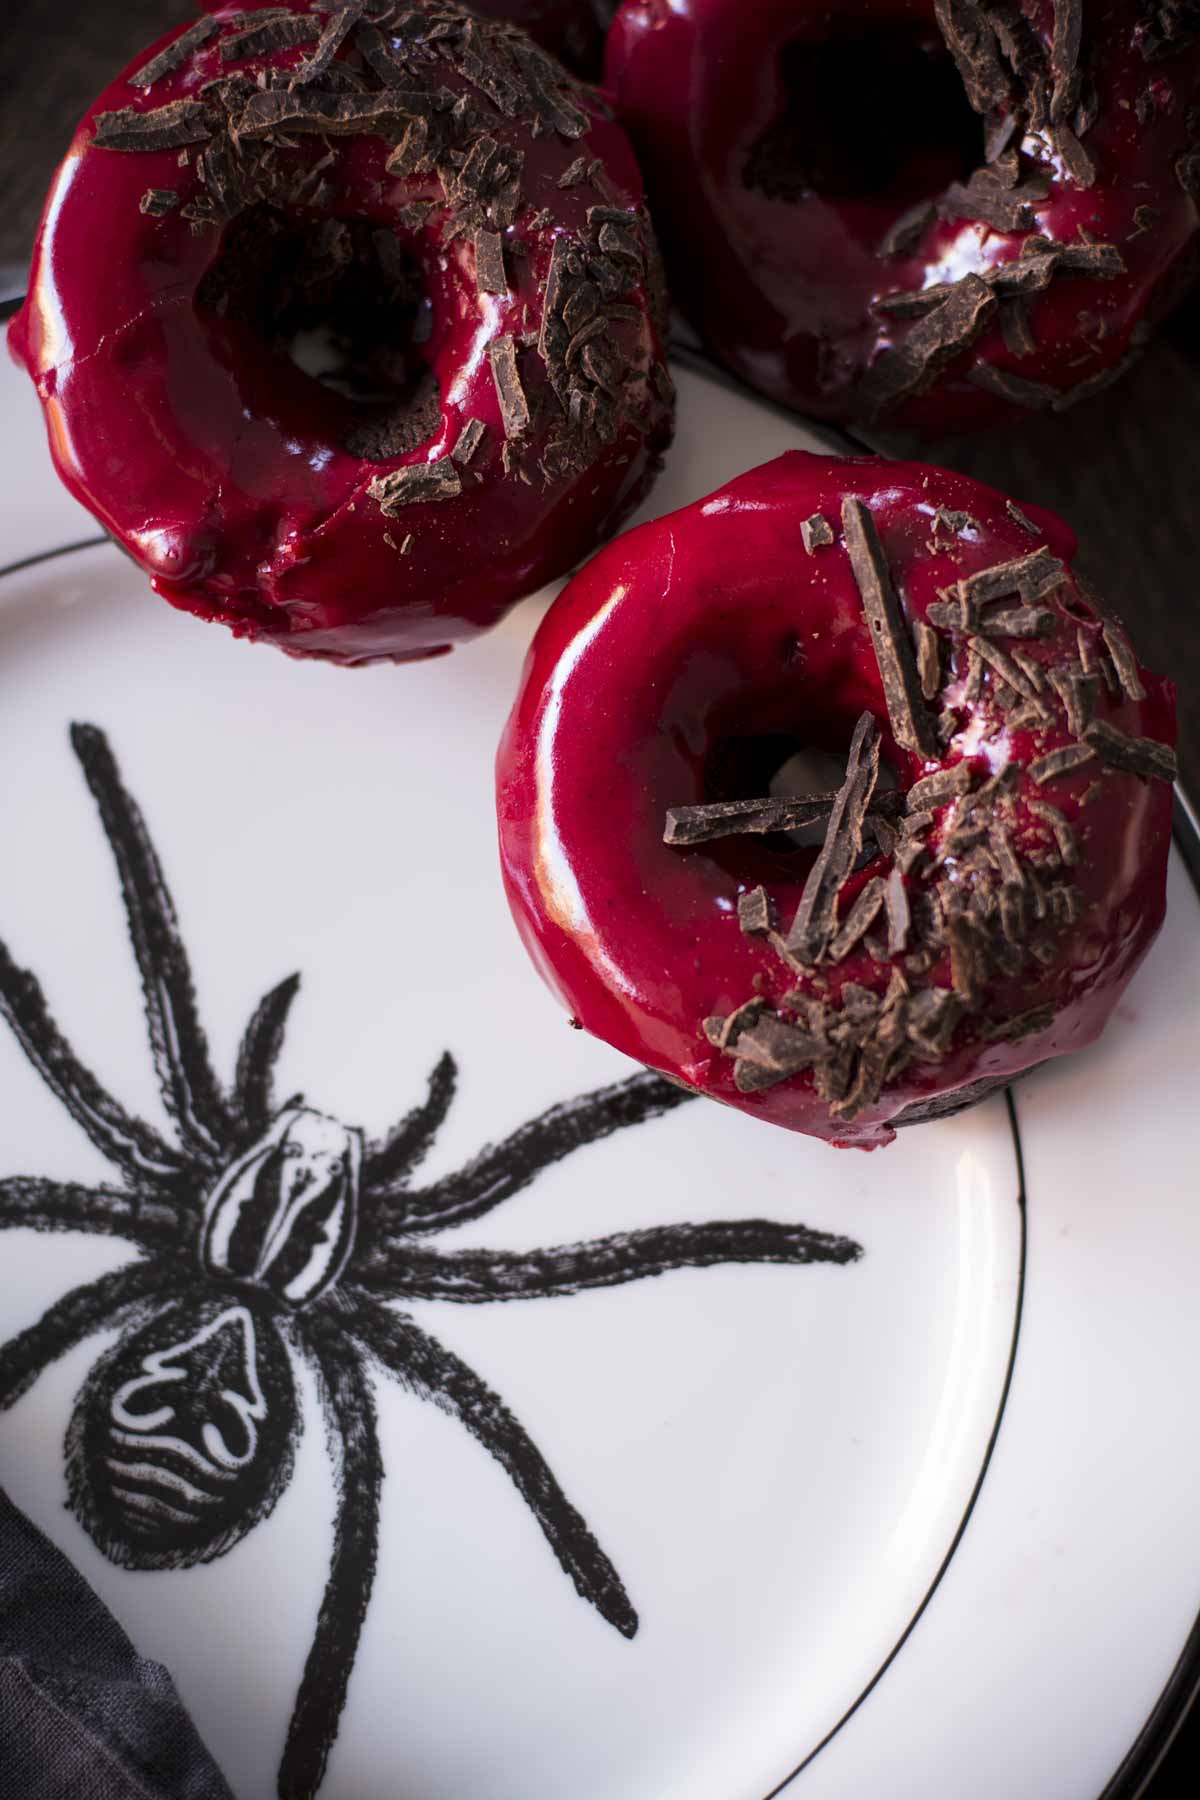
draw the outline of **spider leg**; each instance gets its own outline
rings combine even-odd
[[[0,941],[0,1016],[6,1018],[26,1055],[49,1088],[103,1155],[132,1178],[147,1177],[154,1181],[169,1180],[187,1172],[188,1164],[182,1152],[169,1145],[148,1123],[125,1112],[81,1062],[54,1023],[36,977],[15,965],[5,945]]]
[[[393,1224],[402,1232],[434,1231],[481,1217],[534,1180],[542,1170],[575,1150],[635,1124],[654,1118],[695,1097],[647,1070],[622,1081],[553,1106],[497,1145],[485,1146],[463,1169],[427,1187],[402,1193]]]
[[[300,984],[300,973],[294,973],[268,992],[252,1015],[239,1048],[233,1098],[234,1110],[256,1134],[269,1126],[273,1111],[273,1074],[282,1045],[288,1015]]]
[[[141,975],[151,1051],[165,1102],[189,1148],[208,1159],[219,1158],[230,1141],[232,1121],[210,1062],[207,1043],[199,1019],[191,971],[163,870],[139,808],[125,787],[105,734],[92,725],[72,725],[70,738],[97,806],[117,865],[133,948]]]
[[[337,1496],[333,1553],[313,1639],[289,1726],[278,1778],[278,1792],[286,1800],[306,1800],[320,1787],[339,1724],[376,1569],[381,1484],[384,1472],[378,1438],[374,1402],[362,1355],[334,1313],[315,1310],[294,1320],[299,1340],[315,1367],[325,1414]]]
[[[735,1263],[802,1264],[820,1262],[847,1264],[861,1257],[861,1247],[851,1239],[797,1225],[751,1220],[676,1225],[632,1231],[590,1241],[520,1253],[486,1250],[440,1253],[396,1246],[371,1253],[353,1272],[357,1284],[390,1296],[481,1303],[574,1294],[586,1289],[620,1285],[676,1269]]]
[[[577,1509],[569,1501],[539,1450],[505,1403],[469,1366],[403,1315],[394,1313],[367,1296],[342,1293],[347,1325],[370,1354],[405,1386],[458,1419],[502,1466],[533,1513],[557,1559],[579,1593],[627,1638],[635,1635],[639,1621],[619,1576]]]
[[[410,1110],[384,1139],[368,1145],[364,1159],[363,1181],[382,1201],[391,1198],[391,1192],[427,1154],[446,1116],[454,1097],[457,1081],[457,1067],[451,1055],[445,1052],[429,1076],[427,1098]]]
[[[158,1199],[112,1188],[91,1188],[75,1183],[63,1183],[37,1177],[16,1177],[0,1181],[0,1228],[25,1225],[39,1231],[80,1231],[126,1238],[145,1249],[170,1248],[179,1243],[181,1219],[175,1209]]]
[[[37,1322],[0,1346],[0,1410],[8,1410],[28,1389],[45,1369],[92,1333],[116,1323],[123,1314],[152,1298],[160,1299],[166,1286],[161,1263],[138,1262],[121,1267],[68,1293],[48,1309]]]

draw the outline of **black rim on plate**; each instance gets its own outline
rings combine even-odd
[[[763,1799],[775,1800],[808,1768],[868,1698],[904,1647],[936,1593],[963,1538],[987,1475],[1004,1417],[1014,1371],[1022,1321],[1027,1247],[1025,1174],[1017,1105],[1011,1088],[1005,1093],[1017,1175],[1017,1202],[1020,1214],[1019,1274],[1012,1340],[996,1416],[967,1506],[937,1572],[909,1622],[868,1683],[826,1735]],[[1130,1748],[1096,1800],[1138,1800],[1156,1774],[1200,1694],[1200,1618],[1198,1614],[1167,1684]],[[671,358],[682,366],[759,405],[792,424],[797,422],[786,410],[748,390],[696,345],[675,343]],[[1183,793],[1176,788],[1173,839],[1200,898],[1200,823]],[[113,542],[105,533],[29,555],[0,568],[0,580],[66,556]],[[865,448],[829,426],[803,421],[806,431],[821,438],[832,454],[862,454]],[[0,296],[0,322],[12,316],[21,306],[23,295]]]

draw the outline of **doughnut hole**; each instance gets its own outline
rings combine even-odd
[[[878,24],[844,15],[831,17],[822,39],[795,38],[782,49],[779,60],[780,111],[750,149],[743,176],[744,186],[774,200],[792,203],[815,196],[831,202],[870,201],[872,212],[898,213],[940,194],[952,181],[964,179],[984,161],[983,124],[968,102],[959,73],[940,35],[927,25]]]
[[[225,228],[218,254],[196,290],[196,309],[217,354],[235,371],[253,412],[276,417],[284,428],[371,461],[382,461],[417,448],[437,431],[440,414],[438,383],[424,353],[431,327],[431,308],[419,267],[394,232],[357,218],[298,221],[265,202],[243,212]]]
[[[702,778],[703,804],[767,797],[784,798],[836,792],[845,778],[850,737],[834,727],[818,741],[781,733],[723,737],[714,744],[705,762]],[[703,847],[706,853],[739,880],[803,882],[823,842],[827,820],[822,820],[788,831],[744,835],[712,840]],[[895,791],[900,785],[895,768],[881,755],[877,791]],[[864,839],[863,861],[872,860],[877,849],[868,829]]]

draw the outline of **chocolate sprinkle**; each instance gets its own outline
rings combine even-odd
[[[952,765],[943,767],[917,781],[909,789],[906,797],[909,814],[916,814],[942,805],[954,798],[967,794],[972,787],[974,774],[971,762],[965,759]]]
[[[766,890],[761,885],[750,892],[740,895],[738,901],[738,918],[741,931],[748,936],[763,936],[773,929],[772,909]]]
[[[1064,815],[1049,803],[1030,798],[1025,802],[1029,812],[1049,825],[1054,836],[1060,858],[1065,865],[1072,866],[1079,861],[1079,846],[1073,830]]]
[[[884,905],[885,885],[883,878],[877,876],[869,879],[864,885],[845,918],[840,925],[829,947],[828,954],[829,960],[835,963],[841,961],[868,931]]]
[[[977,339],[996,310],[997,300],[988,283],[978,276],[970,273],[953,284],[943,299],[918,321],[901,343],[884,351],[867,372],[861,388],[863,402],[872,417],[929,386],[948,362]]]
[[[250,57],[267,56],[280,50],[296,47],[320,37],[322,28],[318,19],[312,14],[284,14],[253,24],[224,38],[220,46],[221,59],[227,62]]]
[[[823,515],[815,513],[801,523],[801,534],[805,550],[811,555],[816,549],[832,545],[835,540],[833,530]]]
[[[917,620],[914,626],[917,643],[917,666],[923,699],[932,701],[940,690],[942,679],[940,642],[936,631],[923,620]]]
[[[500,295],[508,294],[508,283],[505,269],[502,239],[498,232],[480,229],[475,235],[476,279],[479,292]]]
[[[1052,609],[1044,607],[1022,606],[992,614],[980,622],[976,628],[978,634],[993,637],[1037,638],[1048,635],[1054,629],[1057,616]]]
[[[233,123],[234,136],[238,139],[272,137],[280,133],[336,135],[376,134],[386,136],[408,120],[422,120],[431,103],[426,91],[392,89],[377,93],[352,94],[310,89],[273,88],[254,93]]]
[[[921,694],[921,687],[899,603],[872,514],[860,498],[848,497],[842,505],[843,536],[870,631],[892,730],[898,744],[928,757],[937,755],[935,734]]]
[[[1091,720],[1099,684],[1096,676],[1088,674],[1079,666],[1058,667],[1050,666],[1047,670],[1049,681],[1065,707],[1068,727],[1073,736],[1083,738]]]
[[[807,878],[801,900],[786,941],[788,948],[810,962],[820,960],[834,927],[837,896],[860,851],[866,814],[878,777],[880,750],[879,732],[871,713],[863,712],[856,725],[847,761],[846,777],[834,800],[823,844]]]
[[[1112,659],[1121,688],[1129,699],[1135,702],[1143,701],[1147,696],[1141,679],[1137,660],[1129,640],[1122,629],[1114,621],[1106,621],[1103,627],[1103,637]]]
[[[469,464],[487,434],[487,427],[484,421],[477,418],[470,418],[463,426],[451,455],[454,461],[463,466]]]
[[[1092,750],[1108,765],[1122,771],[1145,777],[1154,777],[1173,782],[1178,774],[1175,750],[1155,739],[1133,736],[1106,721],[1096,720],[1090,724],[1082,735],[1084,744]]]
[[[179,204],[179,194],[173,189],[149,188],[143,194],[139,203],[139,210],[144,214],[160,218],[172,210]]]
[[[183,66],[191,57],[218,29],[220,22],[216,17],[208,16],[197,21],[178,36],[162,51],[128,78],[131,86],[147,89],[168,74]]]
[[[688,847],[721,838],[738,835],[757,835],[796,830],[818,823],[829,816],[838,797],[838,791],[811,795],[743,800],[671,808],[667,810],[663,842],[674,847]],[[894,816],[901,810],[902,796],[893,789],[872,793],[868,805],[868,812]]]
[[[461,477],[450,457],[444,456],[433,462],[409,465],[374,479],[367,488],[368,495],[379,503],[381,509],[387,516],[399,516],[403,508],[410,504],[449,500],[458,496],[462,490]]]
[[[176,100],[158,108],[142,111],[132,107],[97,114],[92,142],[96,147],[117,151],[141,152],[162,150],[205,141],[213,135],[213,124],[208,110],[200,101]]]
[[[518,372],[515,340],[510,334],[494,339],[489,348],[488,353],[506,437],[510,440],[517,439],[528,429],[531,417],[528,403]]]
[[[1048,753],[1029,765],[1029,774],[1040,786],[1061,775],[1069,774],[1092,759],[1095,752],[1087,743],[1062,746]]]

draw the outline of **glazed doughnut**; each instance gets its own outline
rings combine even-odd
[[[1022,0],[850,0],[836,8],[810,0],[625,0],[608,41],[606,72],[645,172],[676,302],[721,357],[746,380],[778,401],[817,415],[935,430],[970,428],[1027,411],[1068,408],[1118,377],[1195,270],[1200,159],[1200,41],[1186,20],[1196,9],[1146,0]]]
[[[162,41],[103,94],[80,126],[47,200],[26,303],[9,340],[36,380],[59,473],[174,605],[294,652],[348,663],[432,655],[489,627],[517,599],[566,571],[616,527],[649,487],[670,437],[673,399],[660,345],[661,283],[632,152],[597,91],[578,84],[516,29],[447,3],[338,9],[295,2],[289,8],[221,9]]]
[[[1172,807],[1174,687],[1140,668],[1120,626],[1103,617],[1071,566],[1076,540],[1062,521],[965,477],[915,463],[828,459],[791,451],[688,507],[621,536],[573,579],[542,621],[498,755],[498,817],[504,881],[519,930],[537,967],[576,1023],[665,1074],[760,1118],[840,1144],[881,1145],[899,1123],[957,1109],[1038,1062],[1093,1041],[1162,923]],[[803,797],[770,778],[799,750],[838,758],[824,792]],[[792,834],[807,824],[818,842],[802,849]]]

